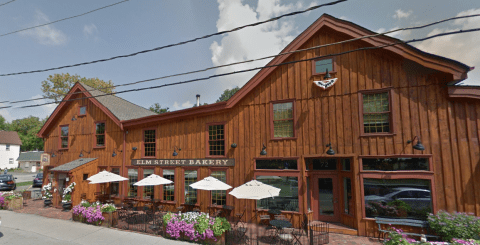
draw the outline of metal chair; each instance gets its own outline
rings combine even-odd
[[[234,226],[238,226],[240,224],[238,223],[243,223],[242,218],[245,216],[247,207],[245,207],[242,213],[235,213],[236,222],[235,222]]]

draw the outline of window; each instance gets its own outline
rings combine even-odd
[[[83,181],[86,181],[88,178],[88,172],[87,174],[83,174]]]
[[[197,191],[189,186],[192,184],[197,181],[197,170],[185,170],[184,174],[184,178],[185,182],[184,181],[185,197],[185,203],[194,204],[198,203],[197,202]]]
[[[310,177],[306,177],[306,182],[307,186],[306,190],[307,202],[307,210],[310,211],[311,211],[311,201],[310,184]]]
[[[68,142],[69,126],[67,125],[63,126],[60,126],[60,147],[61,149],[65,149],[68,148]]]
[[[95,137],[96,139],[96,147],[105,147],[105,122],[97,122],[96,125]]]
[[[207,155],[212,156],[224,156],[225,154],[225,137],[224,124],[220,124],[216,125],[208,125],[208,143],[209,147]]]
[[[428,158],[362,158],[362,166],[364,171],[397,171],[404,170],[402,171],[411,170],[420,170],[429,171],[429,163]]]
[[[13,158],[9,158],[9,164],[14,164],[14,159]]]
[[[150,186],[144,186],[143,189],[143,198],[148,197],[153,200],[154,198],[154,186],[152,185]],[[154,169],[143,169],[143,178],[145,178],[149,176],[154,173]]]
[[[174,198],[175,183],[173,183],[166,185],[162,185],[163,191],[163,200],[166,201],[172,201],[176,200]],[[175,180],[175,170],[173,169],[163,169],[163,178],[170,180],[174,182]]]
[[[212,204],[215,205],[226,205],[226,197],[227,195],[226,190],[213,190],[212,192],[211,190]],[[225,183],[226,183],[226,171],[212,171],[211,174],[211,176]]]
[[[331,72],[335,72],[334,59],[332,58],[328,58],[326,59],[322,59],[314,60],[312,63],[313,67],[312,68],[312,75],[314,75],[325,74],[327,69],[328,69],[329,74]]]
[[[262,209],[279,209],[285,211],[294,211],[298,212],[299,210],[298,182],[298,177],[288,176],[261,175],[260,175],[256,175],[256,180],[261,182],[281,189],[279,197],[262,199],[257,201],[257,208]]]
[[[156,130],[154,129],[150,129],[148,130],[144,130],[144,157],[155,157],[156,155]]]
[[[297,164],[297,160],[287,160],[277,159],[274,159],[270,160],[256,160],[256,169],[273,170],[296,170],[298,169]]]
[[[337,163],[338,159],[334,158],[306,158],[305,161],[307,166],[307,170],[337,170]]]
[[[10,144],[6,144],[6,151],[10,151]]]
[[[129,170],[128,168],[128,187],[129,187],[127,196],[130,197],[136,197],[137,195],[137,186],[133,185],[134,183],[138,182],[138,169],[134,169],[130,168]]]
[[[433,205],[431,193],[431,185],[430,180],[422,179],[389,179],[363,178],[364,188],[365,212],[366,217],[372,218],[377,216],[397,218],[408,218],[413,219],[426,220],[428,213],[432,213],[433,209]]]
[[[343,180],[343,185],[344,191],[343,189],[344,198],[343,196],[344,206],[344,213],[347,214],[353,215],[353,201],[352,192],[351,179],[349,178],[344,177]]]
[[[118,196],[120,192],[119,191],[119,186],[120,188],[119,182],[112,182],[110,183],[111,189],[111,194],[114,195]],[[120,175],[120,168],[112,168],[111,172],[115,174]]]
[[[79,106],[79,112],[78,116],[85,116],[86,114],[86,112],[87,106]]]
[[[294,124],[294,101],[287,102],[278,102],[272,103],[271,109],[272,111],[272,121],[273,125],[271,125],[272,130],[271,134],[274,139],[285,138],[290,138],[295,137]]]
[[[359,95],[361,108],[360,109],[362,115],[360,115],[362,127],[362,134],[379,134],[392,133],[392,118],[391,93],[390,89],[383,89],[382,90],[378,90],[363,92],[360,97]]]

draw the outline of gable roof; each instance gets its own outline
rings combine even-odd
[[[41,156],[43,153],[43,151],[38,151],[36,152],[21,152],[19,156],[16,160],[17,161],[41,161]]]
[[[284,62],[294,54],[289,54],[275,57],[265,66],[275,66],[262,69],[256,74],[237,92],[226,102],[217,103],[212,105],[192,108],[150,116],[146,118],[138,119],[134,119],[121,123],[125,126],[132,126],[138,124],[167,120],[179,117],[188,116],[192,116],[215,111],[215,112],[234,107],[238,103],[276,69],[276,66]],[[432,69],[452,74],[454,78],[457,82],[466,78],[468,73],[472,68],[460,62],[436,55],[424,52],[408,44],[401,44],[382,48],[392,52]],[[285,53],[297,50],[322,28],[327,27],[332,29],[337,32],[345,34],[354,38],[375,34],[376,33],[351,22],[336,18],[328,14],[324,14],[319,18],[282,50],[280,53]],[[360,40],[372,46],[381,46],[399,42],[401,40],[383,35],[370,38]]]
[[[156,113],[116,96],[107,94],[101,91],[97,90],[83,83],[77,82],[59,104],[37,134],[38,136],[43,138],[46,131],[52,125],[56,118],[71,102],[68,100],[75,98],[77,92],[83,93],[88,99],[100,109],[120,127],[123,127],[120,121],[129,120],[155,115]]]
[[[17,132],[15,131],[5,131],[1,130],[0,133],[0,144],[7,144],[18,145],[22,145],[22,142],[19,137]]]
[[[98,158],[80,158],[75,160],[64,164],[51,169],[51,171],[62,171],[67,172],[72,170],[83,165],[93,161],[97,159]]]

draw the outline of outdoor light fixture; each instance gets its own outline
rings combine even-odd
[[[231,146],[232,148],[236,148],[237,146],[237,144],[236,143],[232,143]]]
[[[77,117],[76,119],[74,115],[71,120],[72,121],[76,121],[77,119]]]
[[[112,157],[118,156],[117,155],[115,151],[115,149],[114,149],[112,155]],[[122,152],[122,150],[119,150],[119,152]]]
[[[177,148],[180,152],[181,150],[181,148],[179,148],[176,146],[174,146],[174,151],[172,155],[174,156],[174,157],[178,155],[177,151],[176,150]]]
[[[407,144],[413,143],[414,140],[417,139],[417,144],[416,144],[412,146],[414,149],[422,151],[426,149],[425,148],[422,144],[418,136],[416,136],[411,140],[409,140],[408,139]]]
[[[330,144],[329,142],[326,146],[326,147],[330,147],[329,148],[326,152],[328,155],[335,155],[335,152],[332,148],[331,142]]]
[[[324,77],[324,80],[330,79],[331,77],[331,76],[328,71],[328,67],[326,70],[326,73]]]
[[[267,148],[263,143],[262,151],[261,149],[260,155],[267,155],[267,153],[265,149]]]
[[[92,152],[88,152],[82,149],[79,156],[80,158],[84,156],[82,152],[85,152],[89,154]]]
[[[137,147],[132,147],[132,150],[135,151],[137,150]]]
[[[55,157],[57,156],[53,153],[52,154],[52,158]]]

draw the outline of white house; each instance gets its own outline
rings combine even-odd
[[[20,147],[22,143],[16,131],[5,131],[1,130],[0,133],[0,169],[6,169],[4,168],[12,169],[16,168],[18,165],[17,159],[19,156],[20,151]]]

